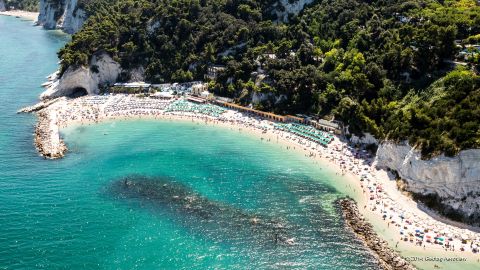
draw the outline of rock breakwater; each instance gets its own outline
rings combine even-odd
[[[341,199],[339,202],[345,222],[349,226],[359,239],[363,241],[366,246],[374,253],[379,261],[382,268],[389,270],[414,270],[416,268],[404,259],[395,251],[389,247],[387,242],[380,238],[373,229],[372,225],[368,223],[360,213],[356,203],[351,199]]]
[[[40,110],[37,114],[38,118],[38,122],[35,129],[35,140],[34,140],[36,148],[43,157],[50,159],[62,158],[65,154],[67,150],[65,143],[61,140],[59,132],[59,128],[56,122],[56,114],[46,109]]]
[[[43,109],[58,101],[59,100],[58,98],[52,100],[42,101],[32,106],[29,106],[21,109],[16,113],[30,113],[38,111]]]

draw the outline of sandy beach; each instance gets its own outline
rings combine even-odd
[[[0,15],[7,16],[12,16],[21,18],[26,20],[37,21],[39,13],[37,12],[31,12],[19,10],[9,10],[11,11],[6,11],[0,12]]]
[[[82,125],[94,123],[104,120],[124,120],[140,118],[164,120],[190,121],[213,125],[219,125],[257,136],[266,143],[276,143],[293,151],[300,151],[306,156],[312,159],[312,162],[335,171],[341,183],[336,188],[357,200],[359,210],[373,226],[379,235],[385,239],[391,247],[416,266],[422,269],[475,269],[480,263],[478,248],[480,244],[480,234],[464,226],[459,227],[447,224],[423,211],[419,205],[398,190],[392,176],[386,171],[376,167],[375,158],[367,151],[354,148],[340,138],[329,134],[323,134],[331,139],[326,147],[296,134],[294,125],[280,126],[276,123],[251,115],[213,105],[194,104],[183,100],[165,100],[136,97],[132,95],[111,95],[107,96],[87,96],[74,99],[59,98],[38,112],[43,116],[37,130],[49,148],[45,151],[65,151],[58,130],[73,124]]]

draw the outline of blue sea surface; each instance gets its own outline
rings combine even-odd
[[[343,196],[335,187],[340,178],[301,154],[284,148],[275,142],[267,142],[234,129],[187,122],[157,121],[117,121],[85,126],[72,126],[61,131],[70,150],[65,158],[53,161],[40,158],[33,145],[34,115],[16,114],[17,109],[36,103],[46,76],[57,69],[56,53],[70,38],[56,31],[47,31],[15,18],[0,16],[0,269],[378,269],[375,260],[344,226],[339,209],[333,204],[337,198]],[[133,195],[127,190],[131,183],[141,185],[148,183],[147,188]],[[285,239],[292,239],[294,245],[285,244]]]

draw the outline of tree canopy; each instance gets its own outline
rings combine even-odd
[[[288,22],[278,22],[275,14],[276,0],[265,1],[251,0],[83,0],[78,3],[91,14],[85,25],[59,53],[62,63],[62,73],[69,66],[87,65],[91,56],[99,52],[107,52],[127,70],[142,68],[145,72],[145,79],[153,83],[202,79],[210,64],[225,65],[225,71],[209,86],[216,94],[233,98],[240,103],[250,103],[253,93],[262,93],[269,98],[254,106],[278,113],[301,113],[339,119],[345,122],[353,133],[370,132],[380,138],[407,140],[422,149],[425,157],[444,152],[452,156],[462,149],[480,147],[480,139],[478,106],[479,90],[478,76],[468,69],[453,69],[451,62],[460,49],[455,41],[474,42],[480,34],[480,8],[475,0],[404,0],[319,0],[308,6],[299,15],[291,15]],[[127,71],[120,79],[129,80]]]

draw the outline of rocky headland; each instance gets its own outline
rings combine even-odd
[[[52,77],[48,85],[46,85],[47,89],[41,94],[40,99],[45,100],[64,96],[85,95],[94,95],[99,93],[99,86],[115,83],[121,71],[120,64],[114,61],[109,55],[100,52],[100,54],[93,56],[88,67],[70,67],[65,71],[61,77],[57,77],[58,73]]]
[[[480,149],[471,149],[461,151],[457,156],[451,157],[447,157],[443,155],[426,160],[421,158],[421,153],[406,143],[401,144],[397,144],[390,142],[384,142],[379,145],[376,155],[377,163],[378,167],[391,170],[397,173],[399,178],[405,183],[403,189],[411,193],[415,199],[424,202],[427,206],[452,219],[476,226],[480,226]]]
[[[78,7],[78,0],[63,0],[59,1],[45,0],[40,0],[40,7],[39,9],[40,13],[38,17],[38,24],[42,26],[47,29],[61,29],[65,32],[69,34],[73,34],[80,30],[87,18],[87,14],[83,9]]]

